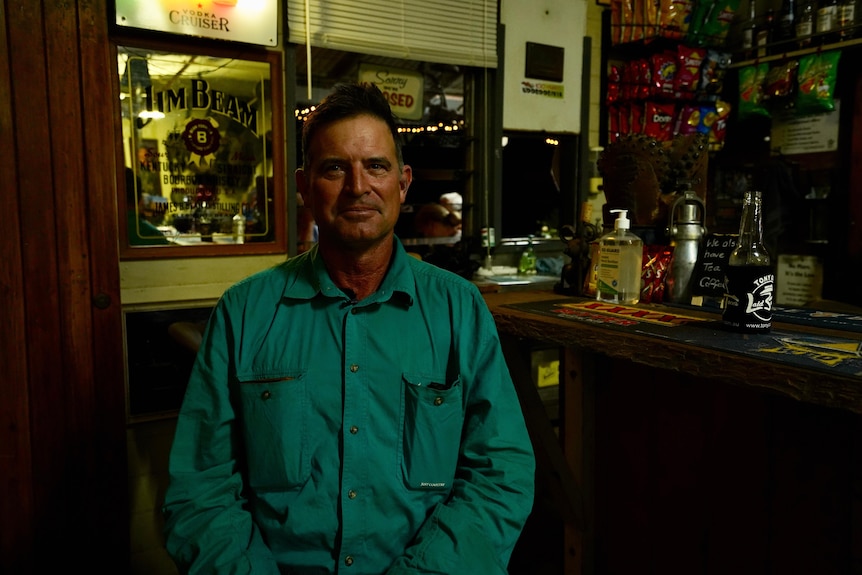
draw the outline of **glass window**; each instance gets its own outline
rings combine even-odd
[[[412,167],[414,178],[396,228],[396,233],[406,245],[413,246],[414,251],[422,251],[422,246],[451,245],[461,241],[462,221],[468,219],[474,203],[475,174],[472,166],[470,146],[476,141],[468,136],[470,129],[467,111],[467,86],[470,68],[459,66],[377,56],[319,48],[312,48],[311,66],[313,86],[310,95],[307,83],[308,65],[305,45],[296,49],[297,65],[297,138],[301,135],[304,113],[326,96],[337,83],[363,81],[377,84],[386,95],[397,119],[402,138],[404,162]],[[302,165],[301,145],[297,142],[297,164]]]
[[[120,252],[126,257],[209,255],[235,253],[262,253],[284,251],[283,180],[272,176],[281,172],[279,150],[271,143],[281,141],[280,98],[272,97],[280,82],[273,76],[278,74],[277,55],[266,53],[239,58],[231,55],[196,54],[125,46],[118,46],[118,66],[123,137],[124,175],[119,202],[125,216],[119,219],[127,241]]]

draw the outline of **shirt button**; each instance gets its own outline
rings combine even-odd
[[[352,364],[349,369],[350,369],[350,371],[354,373],[358,371],[359,370],[359,366],[356,364]]]
[[[269,390],[265,390],[267,391],[262,392],[261,397],[263,400],[267,400],[271,398],[271,393]]]
[[[351,490],[348,491],[348,497],[351,499],[355,499],[357,495],[356,491],[351,489]]]
[[[354,563],[354,559],[352,556],[348,555],[349,556],[346,556],[344,561],[345,565],[349,567],[350,566]]]
[[[435,396],[434,402],[433,402],[435,406],[439,406],[443,404],[444,400],[442,397],[438,396],[436,398]]]
[[[351,309],[351,314],[357,314],[359,310],[355,307]]]
[[[358,433],[358,427],[354,425],[355,426],[351,426],[349,430],[351,434],[355,434]]]

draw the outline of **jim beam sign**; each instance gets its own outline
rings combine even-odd
[[[424,80],[421,74],[407,70],[362,64],[359,71],[359,81],[376,84],[383,93],[389,103],[393,113],[400,119],[409,120],[421,120],[423,116],[423,106]]]
[[[238,0],[116,0],[116,25],[169,33],[272,46],[277,45],[277,27],[278,17],[277,0],[260,0],[253,2]]]

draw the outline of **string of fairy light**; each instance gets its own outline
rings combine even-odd
[[[452,123],[445,123],[441,122],[435,125],[417,126],[407,126],[398,128],[399,133],[412,134],[442,132],[456,132],[464,129],[464,120],[453,120]],[[304,121],[315,108],[313,105],[302,109],[295,110],[295,116],[297,120]]]

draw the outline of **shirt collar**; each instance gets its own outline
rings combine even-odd
[[[310,250],[296,257],[294,281],[287,284],[284,291],[284,297],[295,299],[311,299],[319,294],[328,297],[340,298],[349,301],[349,297],[331,280],[316,244]],[[393,298],[401,301],[408,306],[413,304],[416,295],[414,274],[412,266],[413,258],[409,256],[398,238],[394,237],[393,255],[387,272],[378,290],[360,303],[362,305],[385,302]]]

